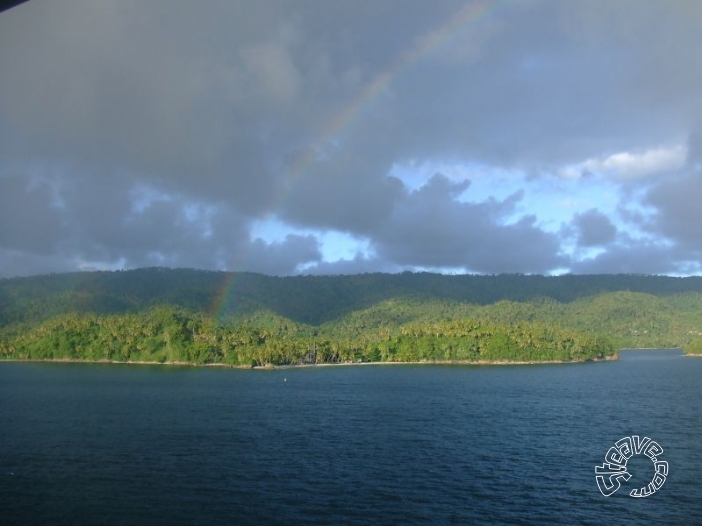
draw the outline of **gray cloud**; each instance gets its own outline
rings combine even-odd
[[[45,181],[35,180],[19,175],[0,176],[0,234],[0,247],[18,251],[25,251],[45,255],[49,254],[54,250],[64,231],[61,218],[61,213],[54,201],[52,189]]]
[[[581,274],[614,273],[643,274],[666,274],[678,272],[699,272],[700,266],[689,266],[689,262],[676,261],[674,252],[668,246],[648,241],[635,241],[630,243],[619,244],[596,256],[571,263],[572,273]]]
[[[577,242],[580,247],[587,247],[602,246],[614,241],[617,231],[611,220],[605,215],[594,209],[591,209],[583,213],[575,215],[573,222],[577,232]]]
[[[468,188],[468,183],[453,183],[444,176],[437,173],[425,186],[414,192],[408,194],[397,204],[389,221],[380,225],[377,233],[373,236],[375,249],[380,257],[403,265],[437,267],[457,267],[479,272],[546,272],[566,262],[558,255],[559,245],[556,236],[544,232],[537,227],[533,217],[526,216],[513,223],[505,223],[521,196],[517,193],[503,201],[491,200],[477,204],[461,202],[455,198]]]
[[[0,277],[27,276],[31,275],[57,273],[74,271],[78,269],[77,263],[74,259],[53,253],[49,255],[44,255],[31,252],[0,248]]]
[[[702,230],[700,226],[702,222],[702,209],[700,205],[700,197],[702,193],[702,171],[693,171],[683,176],[661,181],[647,192],[646,203],[655,208],[656,212],[649,227],[653,232],[675,242],[681,248],[697,255],[702,254]]]
[[[303,269],[305,274],[334,275],[342,275],[380,272],[393,273],[400,271],[403,267],[388,261],[375,257],[368,257],[361,254],[357,254],[351,259],[344,259],[332,262],[321,262]]]
[[[699,131],[702,127],[702,67],[698,59],[702,8],[696,0],[679,0],[673,10],[665,0],[482,2],[445,0],[429,7],[422,1],[287,0],[186,2],[110,0],[68,0],[60,2],[32,2],[0,14],[0,276],[82,266],[156,265],[257,269],[272,273],[359,271],[430,267],[485,272],[549,272],[564,268],[615,271],[636,267],[629,255],[648,255],[657,272],[679,272],[700,254],[699,214],[692,199],[699,194]],[[568,167],[602,172],[581,182],[593,187],[610,170],[646,174],[646,179],[613,182],[628,187],[625,220],[648,235],[646,242],[627,238],[612,214],[599,205],[573,215],[570,232],[551,233],[543,228],[539,209],[524,209],[528,187],[500,199],[438,176],[415,192],[389,174],[395,165],[439,161],[476,164],[532,174],[531,189],[542,175],[568,174]],[[337,262],[324,261],[318,237],[293,234],[277,243],[253,238],[251,225],[274,216],[293,230],[335,231],[365,238],[375,254]],[[600,247],[602,254],[580,262],[565,252],[574,235],[580,247]],[[687,166],[677,162],[687,140]]]
[[[401,198],[403,191],[403,184],[395,178],[382,176],[389,171],[390,166],[379,166],[377,162],[364,159],[339,159],[340,155],[333,155],[330,159],[317,162],[303,175],[293,179],[281,192],[280,207],[282,217],[298,225],[310,227],[328,227],[357,234],[367,234],[376,229],[378,225],[387,221],[396,201]]]
[[[251,245],[245,261],[240,267],[244,270],[250,270],[272,275],[287,275],[295,273],[301,265],[320,262],[322,258],[318,240],[313,236],[287,235],[284,241],[275,243],[267,243],[260,239],[255,240]]]

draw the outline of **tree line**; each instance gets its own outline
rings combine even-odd
[[[670,278],[658,276],[448,276],[425,273],[274,277],[259,274],[159,269],[142,269],[133,271],[76,273],[0,280],[0,356],[7,358],[185,362],[248,365],[345,362],[352,361],[561,360],[601,358],[623,347],[683,347],[690,353],[702,353],[702,278]]]
[[[605,338],[537,323],[499,324],[469,318],[429,323],[415,323],[371,328],[351,334],[342,325],[317,328],[296,323],[269,313],[259,313],[250,319],[230,324],[220,323],[213,317],[170,306],[162,306],[140,313],[106,315],[92,314],[85,315],[69,314],[55,317],[25,331],[5,332],[0,345],[0,357],[7,359],[36,360],[61,360],[176,362],[241,366],[285,365],[358,362],[481,361],[579,361],[601,359],[615,354],[615,348]]]
[[[550,276],[510,274],[492,275],[446,275],[423,272],[391,274],[373,273],[354,275],[277,277],[245,272],[220,272],[184,269],[146,268],[127,271],[82,272],[0,280],[0,326],[24,322],[35,323],[66,312],[112,314],[140,311],[164,304],[174,305],[197,312],[211,312],[213,308],[225,317],[250,315],[259,310],[270,311],[299,323],[315,325],[331,322],[386,301],[399,299],[404,300],[456,302],[478,306],[488,306],[502,301],[531,304],[547,299],[563,305],[604,294],[622,292],[640,293],[663,299],[686,294],[702,294],[702,277],[678,277],[633,275],[572,275]]]

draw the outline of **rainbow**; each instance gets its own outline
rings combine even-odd
[[[360,91],[358,95],[340,111],[332,117],[321,133],[322,140],[317,143],[322,145],[329,144],[340,137],[353,123],[361,115],[388,91],[389,86],[408,69],[422,59],[449,45],[466,33],[469,29],[495,11],[506,0],[485,0],[468,3],[455,13],[439,27],[427,33],[417,40],[414,46],[397,58],[387,69],[380,73]],[[281,185],[283,193],[317,161],[317,152],[315,148],[309,148],[296,158],[288,174],[287,185]],[[272,201],[277,205],[282,199]]]
[[[237,275],[237,271],[231,271],[226,272],[224,280],[222,284],[217,291],[209,309],[207,309],[208,313],[217,319],[221,319],[224,316],[228,302],[228,298],[232,295],[235,289],[235,279]]]
[[[326,129],[324,136],[328,138],[335,138],[354,121],[359,115],[385,92],[394,80],[416,63],[457,39],[472,26],[492,11],[494,7],[498,5],[498,0],[486,0],[469,3],[455,13],[441,26],[427,33],[416,41],[415,45],[397,58],[389,68],[375,77],[360,93],[355,99],[332,119]]]
[[[321,139],[316,144],[326,145],[338,140],[354,121],[378,100],[391,84],[406,71],[423,58],[430,56],[465,34],[469,29],[495,11],[502,4],[509,0],[481,0],[468,3],[447,19],[444,23],[417,39],[415,45],[402,54],[362,89],[354,99],[331,118],[321,133]],[[309,148],[298,156],[289,168],[285,183],[280,185],[278,194],[273,197],[270,209],[275,210],[283,201],[285,196],[299,178],[305,174],[318,158],[318,154],[316,148]],[[229,299],[234,293],[236,286],[236,272],[229,272],[222,287],[217,293],[210,312],[219,318],[223,315]],[[245,258],[243,254],[240,261]]]

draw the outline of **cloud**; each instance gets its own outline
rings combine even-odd
[[[56,249],[57,244],[65,232],[61,217],[61,211],[54,201],[52,187],[43,180],[33,180],[19,174],[0,177],[0,236],[0,247],[16,251],[25,251],[46,256]]]
[[[547,272],[565,263],[559,254],[559,244],[555,235],[545,233],[536,226],[534,217],[526,216],[513,223],[505,224],[505,219],[513,213],[521,195],[515,194],[502,201],[492,200],[479,203],[459,202],[456,198],[468,188],[468,182],[453,183],[443,175],[437,174],[418,190],[407,194],[397,203],[389,220],[380,225],[372,237],[374,250],[381,258],[403,265],[429,267],[446,267],[461,268],[475,272]]]
[[[267,243],[260,239],[254,240],[249,249],[246,259],[243,263],[242,270],[250,270],[271,275],[288,275],[296,273],[301,266],[320,262],[322,257],[318,241],[315,237],[310,235],[304,236],[288,235],[283,242]]]
[[[80,261],[72,258],[63,257],[54,253],[48,255],[44,255],[23,250],[16,250],[4,248],[0,248],[0,261],[2,264],[0,267],[0,278],[20,276],[25,276],[66,272],[75,271],[83,268]]]
[[[700,270],[699,264],[693,268],[683,265],[680,261],[676,261],[675,255],[667,245],[647,241],[632,241],[631,243],[619,244],[596,256],[587,258],[572,263],[571,267],[572,273],[581,274],[615,273],[634,274],[666,274],[680,272],[696,272]]]
[[[330,262],[323,261],[313,265],[307,266],[302,269],[304,274],[319,275],[343,275],[382,272],[389,273],[394,273],[402,270],[402,267],[386,260],[373,256],[368,257],[358,252],[352,259],[341,259],[336,261]]]
[[[300,73],[293,62],[287,47],[282,43],[267,43],[241,49],[240,54],[243,63],[249,75],[253,77],[253,91],[260,93],[265,101],[277,101],[284,103],[296,100],[302,81]]]
[[[611,269],[634,268],[626,253],[662,258],[655,267],[675,272],[699,255],[702,240],[695,230],[702,115],[702,67],[697,55],[702,12],[698,1],[680,0],[672,10],[665,0],[608,2],[494,2],[445,0],[429,7],[423,2],[393,0],[332,2],[269,0],[258,2],[212,0],[196,3],[67,0],[60,2],[30,2],[0,16],[0,275],[12,275],[44,269],[154,265],[241,268],[276,273],[405,268],[462,269],[478,272],[548,272],[574,268]],[[413,189],[392,175],[394,167],[457,165],[486,168],[486,174],[502,174],[490,184],[453,183],[440,175]],[[580,179],[574,202],[587,202],[575,217],[553,205],[564,194],[553,181],[560,175]],[[296,234],[273,243],[256,239],[253,228],[274,218]],[[342,237],[366,239],[372,253],[350,259],[348,250],[330,250],[323,244]],[[604,187],[620,199],[629,216],[596,199]],[[543,225],[572,221],[570,232],[553,232]],[[602,253],[578,264],[579,256],[594,247]],[[509,181],[511,173],[524,174],[521,186]],[[331,252],[347,254],[337,262],[323,258]],[[656,247],[674,248],[666,258]],[[642,231],[647,242],[633,242]]]
[[[561,171],[562,175],[569,178],[575,178],[594,173],[607,177],[625,180],[641,178],[677,171],[685,166],[687,158],[687,145],[676,145],[671,147],[658,147],[639,152],[619,152],[600,159],[590,159],[583,162],[568,166]]]
[[[655,210],[649,226],[651,233],[659,235],[671,240],[681,247],[698,256],[702,254],[702,231],[699,227],[702,222],[702,209],[700,205],[699,197],[702,193],[702,171],[693,171],[682,176],[662,181],[649,189],[646,195],[646,203]]]
[[[577,235],[577,242],[580,247],[593,247],[607,245],[616,239],[617,229],[609,218],[595,209],[591,209],[587,211],[576,215],[573,222]]]
[[[361,235],[367,234],[386,221],[395,203],[402,195],[403,185],[397,178],[384,176],[390,169],[376,159],[358,158],[342,153],[332,153],[329,158],[317,161],[307,166],[303,173],[297,173],[293,167],[290,179],[282,188],[276,207],[280,210],[281,217],[295,225],[306,227],[329,228]]]

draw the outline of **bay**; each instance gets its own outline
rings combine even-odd
[[[702,359],[683,357],[680,350],[623,351],[618,362],[516,366],[412,365],[316,367],[257,371],[167,366],[40,363],[0,363],[0,511],[3,524],[374,524],[624,524],[697,522],[702,515],[702,457],[699,444]],[[654,473],[651,461],[629,463],[632,479],[611,497],[604,497],[597,487],[594,470],[617,440],[631,435],[647,436],[661,444],[670,472],[661,490],[646,498],[631,498],[628,491],[648,484]]]

